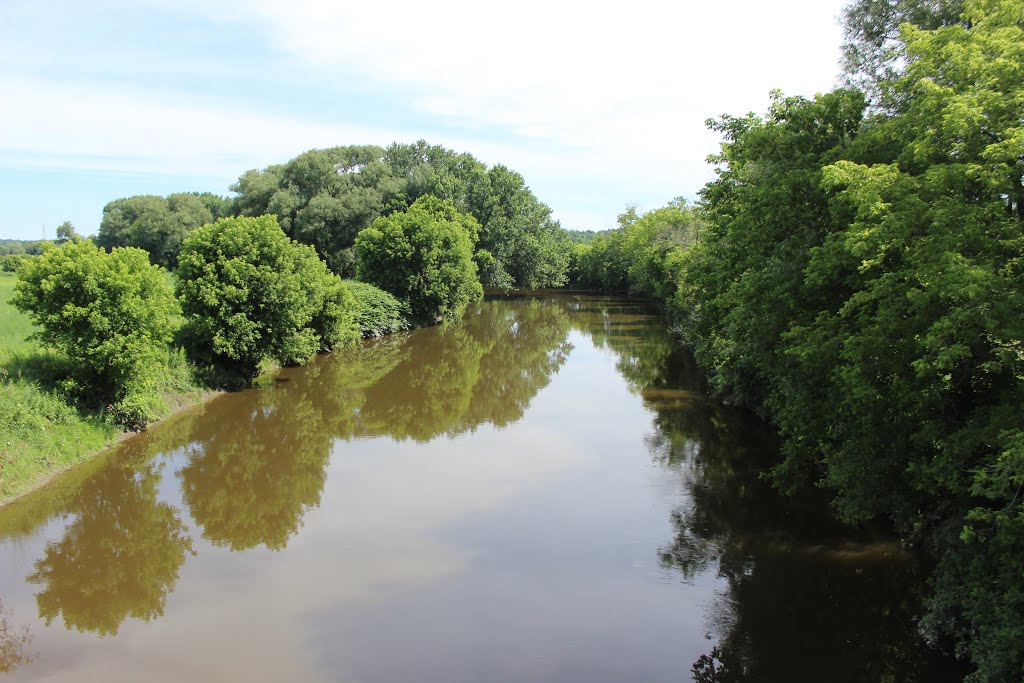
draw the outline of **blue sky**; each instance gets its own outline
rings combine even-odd
[[[679,196],[692,196],[714,174],[704,159],[717,148],[718,138],[704,127],[705,119],[725,113],[764,112],[771,88],[808,96],[834,87],[841,32],[836,20],[844,0],[674,2],[643,0],[606,6],[594,2],[527,0],[505,5],[465,1],[353,3],[323,0],[92,0],[85,2],[2,0],[0,14],[0,238],[37,239],[68,219],[84,234],[96,233],[104,203],[123,196],[197,190],[224,194],[242,171],[285,161],[307,149],[347,144],[386,144],[422,139],[516,169],[567,228],[607,229],[628,203],[648,210]]]

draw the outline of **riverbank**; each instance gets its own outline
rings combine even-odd
[[[0,274],[0,506],[44,485],[56,476],[72,467],[95,457],[131,434],[104,418],[102,410],[85,410],[68,404],[53,387],[67,361],[61,354],[41,349],[29,337],[34,329],[28,317],[9,304],[16,280],[14,274]],[[184,357],[168,354],[167,371],[162,379],[159,393],[165,405],[159,413],[159,420],[164,420],[185,409],[199,404],[220,393],[194,384]]]

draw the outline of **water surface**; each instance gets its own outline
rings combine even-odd
[[[265,388],[225,395],[152,429],[0,511],[0,669],[11,681],[282,681],[465,683],[519,681],[957,681],[958,671],[922,645],[914,629],[921,589],[921,569],[896,543],[831,523],[823,501],[782,499],[757,478],[778,447],[764,424],[708,399],[689,357],[668,334],[659,316],[635,302],[573,294],[495,298],[470,309],[461,323],[389,337],[281,374]]]

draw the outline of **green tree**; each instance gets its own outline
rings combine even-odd
[[[190,354],[225,374],[221,381],[227,385],[248,384],[254,379],[264,358],[288,364],[302,363],[320,349],[331,348],[347,339],[345,330],[354,325],[346,295],[336,287],[337,281],[311,248],[292,241],[282,232],[275,216],[226,218],[192,232],[183,244],[176,273],[178,293],[186,319],[185,336]],[[348,326],[337,316],[348,316]]]
[[[884,84],[894,82],[901,74],[907,60],[899,28],[906,23],[928,30],[958,24],[964,8],[964,0],[853,0],[843,8],[842,22],[844,38],[841,62],[844,82],[847,86],[864,91],[872,103],[877,106],[882,104]]]
[[[347,277],[357,270],[352,246],[357,235],[377,218],[408,209],[419,198],[429,196],[451,202],[459,212],[471,214],[482,227],[480,248],[488,252],[478,257],[486,287],[555,286],[565,283],[568,253],[564,232],[552,218],[550,209],[538,201],[520,175],[500,165],[490,169],[469,154],[459,153],[421,140],[410,144],[394,143],[385,149],[369,146],[345,146],[305,152],[286,163],[244,173],[232,188],[237,194],[235,212],[248,216],[276,214],[284,232],[298,241],[313,245],[334,271]]]
[[[74,242],[82,241],[83,238],[77,233],[70,221],[66,221],[58,226],[56,230],[57,244],[62,244],[69,241]]]
[[[112,201],[105,206],[96,241],[101,246],[108,249],[121,246],[131,246],[146,250],[154,263],[170,268],[174,267],[183,240],[192,230],[212,222],[217,217],[213,211],[222,212],[226,210],[226,200],[211,194],[177,193],[165,197],[146,195],[133,196]]]
[[[406,211],[379,218],[356,238],[356,248],[359,260],[359,278],[391,293],[409,303],[412,318],[417,322],[430,323],[453,317],[467,304],[482,297],[482,291],[473,257],[473,246],[478,236],[479,226],[471,216],[458,212],[452,203],[431,197],[421,197]]]
[[[850,521],[887,517],[901,533],[934,551],[938,559],[925,629],[935,638],[950,637],[977,668],[972,681],[1020,680],[1024,675],[1024,600],[1019,587],[1024,535],[1024,448],[1019,416],[1024,406],[1024,326],[1024,139],[1020,114],[1024,104],[1024,6],[1017,0],[966,1],[960,22],[926,31],[904,23],[899,32],[902,77],[880,84],[898,105],[862,122],[860,95],[841,91],[809,100],[777,98],[768,119],[725,117],[715,125],[726,134],[717,179],[701,193],[711,224],[683,262],[682,283],[675,300],[683,328],[719,389],[770,413],[785,439],[783,463],[775,468],[776,481],[787,486],[810,481],[834,491],[836,512]]]
[[[517,286],[532,287],[560,286],[566,283],[570,248],[568,237],[552,217],[550,208],[536,199],[521,175],[499,164],[486,172],[487,191],[476,194],[470,209],[482,227],[479,247],[488,251],[497,262],[497,267],[486,286],[500,286],[509,280]]]
[[[160,267],[150,265],[148,255],[139,249],[119,248],[107,253],[89,241],[67,243],[25,263],[19,270],[13,305],[27,314],[40,329],[33,336],[41,342],[65,353],[77,366],[75,377],[65,383],[65,387],[78,395],[98,394],[99,400],[112,402],[116,420],[131,428],[140,427],[152,418],[153,404],[151,389],[161,366],[159,357],[171,339],[171,317],[178,311],[172,292],[164,280]]]
[[[390,206],[404,208],[407,204],[397,199],[402,193],[401,183],[382,160],[383,149],[371,146],[340,146],[327,149],[307,151],[284,164],[245,172],[231,189],[238,194],[235,203],[236,212],[246,216],[276,215],[283,231],[296,240],[313,246],[335,272],[347,276],[354,273],[355,267],[352,249],[356,235]]]

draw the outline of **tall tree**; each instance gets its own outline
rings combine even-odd
[[[78,242],[83,239],[81,235],[79,235],[70,221],[66,221],[57,227],[56,232],[56,241],[58,244],[62,244],[66,242]]]
[[[96,243],[107,249],[123,246],[130,246],[143,249],[149,253],[153,263],[170,268],[174,267],[183,240],[192,231],[205,224],[212,223],[216,216],[214,210],[221,214],[228,209],[224,199],[211,194],[177,193],[164,197],[149,195],[140,195],[115,200],[105,205]]]
[[[308,151],[286,163],[244,173],[231,189],[238,193],[234,207],[239,214],[253,217],[269,213],[277,215],[282,229],[295,240],[313,245],[334,271],[348,277],[357,269],[352,248],[357,234],[377,218],[408,209],[419,198],[427,196],[450,201],[458,211],[473,215],[483,228],[478,260],[487,286],[556,286],[564,283],[569,254],[560,225],[551,218],[551,210],[536,199],[521,176],[500,165],[490,169],[468,153],[459,153],[421,140],[410,144],[395,143],[386,148],[350,146]]]
[[[873,106],[881,106],[883,97],[882,87],[884,83],[893,82],[900,76],[906,64],[906,56],[900,34],[901,24],[908,23],[928,31],[959,23],[965,6],[963,0],[854,0],[844,7],[842,18],[844,38],[841,61],[844,82],[849,87],[864,90]]]

